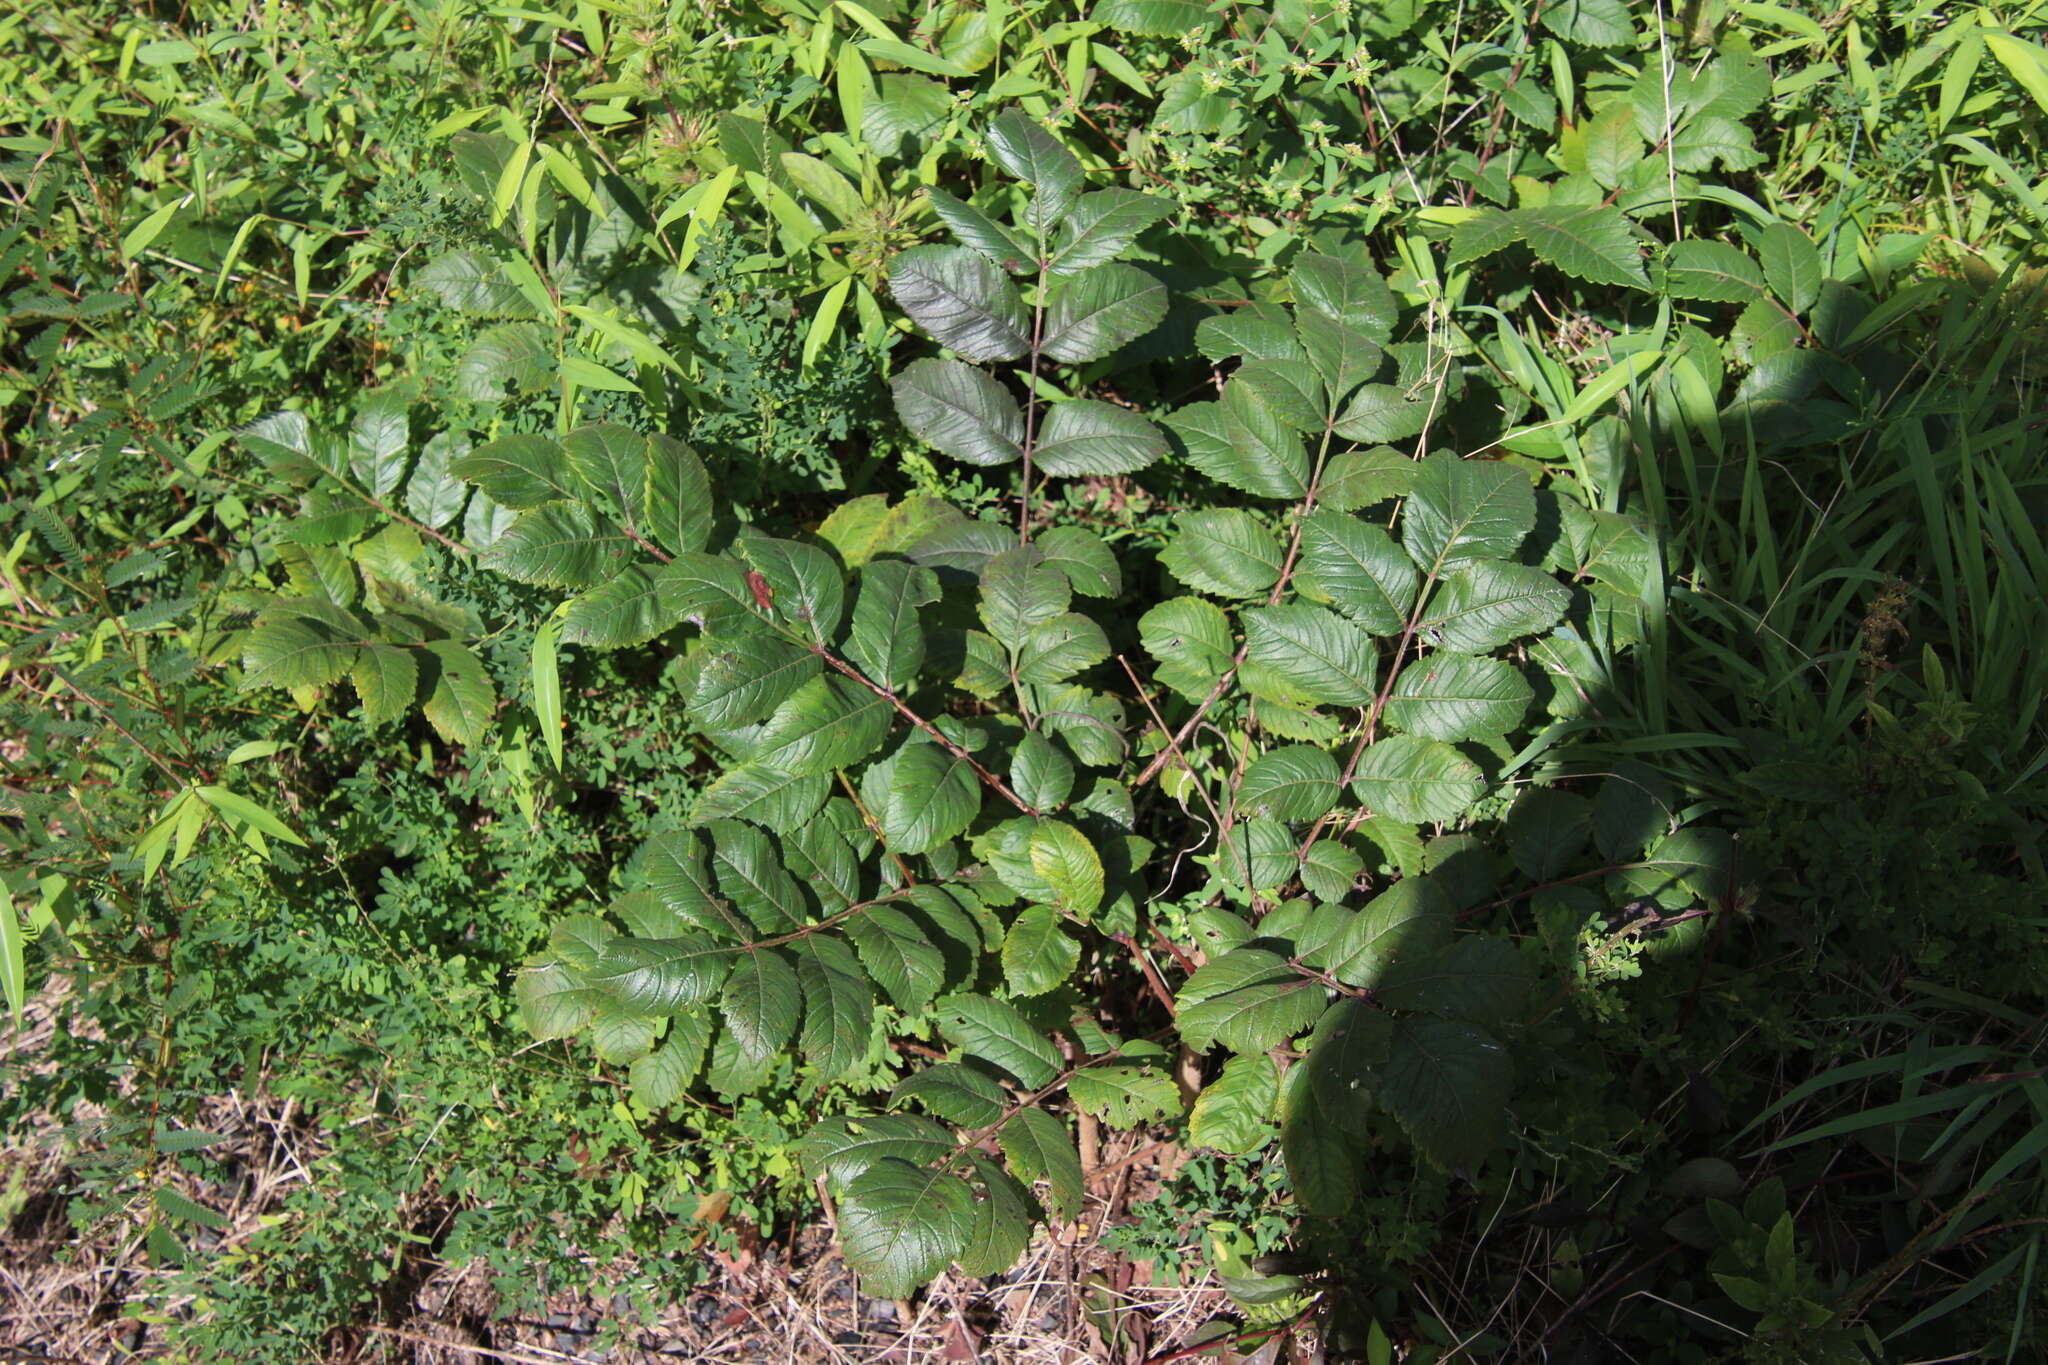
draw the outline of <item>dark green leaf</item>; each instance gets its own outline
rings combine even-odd
[[[1025,735],[1012,755],[1009,777],[1011,786],[1025,802],[1042,810],[1055,809],[1066,801],[1073,788],[1075,772],[1072,762],[1057,744],[1042,734],[1032,732]]]
[[[877,813],[884,837],[892,849],[905,855],[928,852],[963,832],[980,812],[981,784],[969,764],[934,743],[908,743],[894,758],[889,788],[889,802]]]
[[[635,1101],[647,1109],[658,1110],[680,1099],[700,1069],[710,1038],[710,1023],[702,1014],[672,1017],[669,1037],[659,1048],[632,1063],[629,1075]]]
[[[1017,650],[1017,676],[1023,683],[1039,685],[1057,683],[1109,657],[1109,643],[1101,628],[1088,618],[1077,613],[1068,612],[1032,627]]]
[[[1304,590],[1320,595],[1365,629],[1381,636],[1401,632],[1413,607],[1417,583],[1416,567],[1383,529],[1354,516],[1321,508],[1303,520],[1298,580]]]
[[[1085,178],[1079,161],[1042,125],[1017,109],[1007,109],[993,120],[986,133],[989,152],[1003,169],[1016,178],[1038,189],[1055,214],[1073,199]]]
[[[1078,1152],[1062,1121],[1042,1109],[1025,1108],[1001,1130],[998,1140],[1014,1174],[1025,1183],[1046,1180],[1050,1188],[1052,1209],[1067,1219],[1078,1215],[1082,1207],[1083,1175]]]
[[[1299,875],[1304,886],[1314,895],[1329,901],[1339,901],[1350,894],[1363,870],[1363,862],[1359,854],[1334,838],[1324,838],[1311,845],[1303,860]]]
[[[522,291],[510,279],[499,262],[477,252],[457,249],[436,255],[411,276],[411,283],[432,290],[450,307],[469,316],[491,318],[531,317],[533,310]]]
[[[418,667],[414,653],[410,650],[380,643],[365,645],[350,668],[350,679],[362,703],[365,719],[373,726],[400,717],[412,703],[417,691]]]
[[[1345,1132],[1362,1137],[1370,1135],[1370,1121],[1378,1083],[1378,1072],[1389,1058],[1394,1023],[1388,1015],[1356,999],[1344,999],[1334,1005],[1318,1024],[1303,1065],[1323,1119]]]
[[[1057,361],[1077,364],[1101,358],[1151,331],[1165,316],[1169,301],[1165,286],[1153,276],[1134,266],[1114,263],[1096,266],[1058,280],[1048,287],[1040,350]]]
[[[580,500],[591,492],[572,469],[564,451],[556,442],[543,436],[522,434],[500,438],[451,463],[451,473],[478,486],[498,504],[521,511],[559,500]]]
[[[581,588],[607,580],[625,564],[633,551],[632,542],[617,526],[590,513],[583,503],[559,501],[544,504],[522,513],[479,557],[485,567],[520,581],[547,586]]]
[[[705,863],[699,838],[689,831],[669,831],[652,836],[642,847],[637,859],[646,887],[676,919],[722,943],[738,943],[749,937],[748,928],[719,894]]]
[[[1238,357],[1298,363],[1304,356],[1304,351],[1283,314],[1267,313],[1257,305],[1203,319],[1196,327],[1196,347],[1204,357],[1217,362]]]
[[[1081,399],[1054,404],[1045,416],[1033,457],[1045,475],[1112,475],[1128,473],[1147,467],[1165,453],[1168,443],[1159,429],[1142,416],[1104,402]]]
[[[787,698],[817,676],[823,666],[815,652],[762,630],[718,643],[702,651],[687,704],[692,718],[709,730],[726,730],[758,721],[773,713]]]
[[[354,615],[334,604],[304,599],[266,611],[243,642],[244,691],[262,687],[296,688],[329,685],[344,676],[355,665],[360,649],[372,639],[370,631]]]
[[[1016,1180],[979,1153],[970,1153],[968,1158],[983,1182],[985,1196],[976,1208],[976,1221],[966,1246],[956,1258],[962,1273],[972,1278],[1000,1274],[1015,1266],[1029,1243],[1036,1206],[1030,1196]]]
[[[1665,258],[1665,289],[1675,298],[1715,301],[1748,302],[1766,296],[1764,272],[1750,255],[1727,243],[1689,239],[1672,244]]]
[[[1013,993],[1024,996],[1042,995],[1067,983],[1078,960],[1079,945],[1061,929],[1061,913],[1048,904],[1027,906],[1012,924],[1003,944],[1002,957],[1005,981]]]
[[[997,1083],[979,1071],[958,1063],[936,1063],[906,1076],[890,1093],[890,1105],[899,1108],[905,1099],[914,1098],[929,1111],[950,1123],[969,1129],[986,1127],[996,1122],[1003,1114],[1005,1095]]]
[[[1162,682],[1194,700],[1204,699],[1230,664],[1235,650],[1228,616],[1217,606],[1198,598],[1182,596],[1169,599],[1152,608],[1139,621],[1140,639],[1145,649],[1158,663],[1157,678]]]
[[[402,388],[393,387],[372,392],[364,398],[351,423],[349,442],[351,470],[361,486],[377,499],[387,499],[397,491],[405,476],[410,453],[409,416],[410,398]]]
[[[942,453],[972,465],[993,467],[1020,459],[1025,422],[1015,400],[1003,386],[983,372],[951,359],[919,359],[906,366],[890,383],[897,414],[909,430]]]
[[[1802,229],[1792,224],[1779,222],[1764,229],[1759,244],[1764,274],[1772,294],[1794,314],[1804,314],[1818,301],[1824,277],[1822,259],[1812,241]]]
[[[1421,634],[1447,650],[1469,653],[1486,651],[1524,637],[1546,633],[1561,618],[1570,601],[1567,589],[1547,572],[1528,566],[1491,560],[1471,562],[1443,579],[1427,604],[1420,623]]]
[[[1540,16],[1544,26],[1567,41],[1591,47],[1627,46],[1635,37],[1634,27],[1625,0],[1560,0],[1547,6]]]
[[[909,688],[925,658],[926,643],[917,608],[937,601],[941,592],[935,572],[900,560],[875,560],[863,568],[846,651],[849,659],[873,681],[894,691]]]
[[[1536,524],[1535,494],[1527,475],[1512,466],[1439,453],[1424,460],[1419,467],[1403,513],[1402,541],[1412,558],[1427,571],[1438,572],[1451,565],[1473,559],[1509,559]]]
[[[1508,846],[1517,866],[1536,883],[1546,883],[1558,877],[1584,849],[1591,834],[1592,806],[1584,797],[1552,788],[1527,789],[1516,801],[1507,821]]]
[[[1148,228],[1177,211],[1172,201],[1126,189],[1114,188],[1082,194],[1073,204],[1062,226],[1061,241],[1051,254],[1047,271],[1055,278],[1071,275],[1114,260]]]
[[[753,627],[762,619],[762,612],[748,584],[744,566],[727,557],[693,552],[678,555],[657,573],[665,610],[677,619],[698,624],[707,634],[726,635]]]
[[[1356,390],[1336,417],[1334,427],[1338,435],[1353,441],[1386,442],[1405,439],[1419,434],[1427,426],[1435,406],[1427,393],[1413,397],[1404,389],[1389,384],[1366,384]]]
[[[869,974],[901,1010],[916,1013],[929,1004],[945,982],[945,958],[913,920],[891,905],[876,905],[846,921],[846,930]]]
[[[645,515],[654,540],[672,555],[701,551],[709,542],[715,517],[708,473],[694,450],[682,442],[660,435],[648,437],[648,485]]]
[[[770,837],[758,828],[726,819],[707,824],[713,840],[712,866],[722,895],[762,934],[789,932],[808,916],[808,905],[800,888],[782,866]]]
[[[958,1151],[951,1135],[935,1122],[913,1115],[873,1115],[828,1118],[813,1126],[796,1145],[796,1154],[805,1172],[813,1178],[822,1176],[842,1188],[883,1159],[893,1159],[917,1165],[936,1164]]]
[[[1010,1004],[984,996],[957,993],[937,1001],[934,1014],[941,1034],[965,1051],[1008,1072],[1025,1085],[1034,1089],[1048,1085],[1060,1071],[1060,1057],[1049,1041]]]
[[[866,1056],[874,1013],[873,992],[852,951],[841,939],[826,934],[815,934],[792,945],[804,1001],[804,1017],[799,1046],[824,1083],[836,1080],[859,1065]]]
[[[1378,1000],[1390,1008],[1424,1012],[1478,1024],[1502,1024],[1514,1018],[1525,1006],[1532,978],[1528,963],[1512,943],[1502,938],[1468,935],[1427,955],[1411,956],[1391,966],[1378,990]]]
[[[1257,694],[1289,705],[1368,705],[1373,701],[1376,659],[1371,640],[1354,624],[1321,607],[1294,604],[1285,606],[1246,608],[1241,614],[1246,633],[1245,682]]]
[[[829,553],[812,544],[753,535],[741,537],[737,547],[769,587],[774,612],[785,620],[794,623],[802,634],[819,643],[829,645],[843,615],[845,588],[841,570]]]
[[[1279,965],[1252,984],[1182,1007],[1175,1021],[1185,1045],[1200,1054],[1219,1042],[1236,1053],[1264,1052],[1307,1030],[1322,1013],[1326,1003],[1326,988]]]
[[[1030,835],[1029,860],[1034,872],[1052,892],[1055,907],[1084,921],[1099,907],[1104,891],[1104,869],[1099,854],[1084,834],[1068,823],[1053,819],[1040,819]]]
[[[1098,535],[1075,526],[1057,526],[1039,535],[1035,541],[1043,562],[1065,574],[1075,592],[1094,597],[1115,598],[1122,590],[1121,574],[1114,554]]]
[[[863,1292],[882,1299],[903,1299],[932,1280],[966,1247],[976,1221],[975,1204],[970,1187],[959,1177],[886,1156],[851,1182],[839,1202],[839,1241],[848,1264],[860,1275]]]
[[[716,995],[734,964],[734,950],[716,946],[701,937],[686,936],[658,939],[617,937],[606,941],[596,964],[587,972],[588,983],[625,1008],[648,1017],[691,1013]]]
[[[447,525],[461,512],[468,491],[451,466],[469,452],[469,440],[458,433],[441,432],[427,441],[405,486],[405,506],[412,516],[426,527],[438,529]]]
[[[585,1029],[606,997],[577,974],[554,960],[531,958],[514,979],[514,993],[522,1021],[533,1037],[544,1041],[571,1036]]]
[[[1533,698],[1533,689],[1519,671],[1503,661],[1438,652],[1410,664],[1401,674],[1385,707],[1385,720],[1396,729],[1442,741],[1483,740],[1501,737],[1518,727]]]
[[[1448,744],[1419,736],[1397,735],[1380,739],[1365,750],[1354,773],[1353,790],[1360,801],[1373,811],[1407,823],[1452,821],[1481,797],[1485,784],[1479,767]]]
[[[437,667],[430,679],[430,691],[422,709],[429,722],[446,742],[468,746],[482,743],[496,708],[496,693],[479,659],[467,648],[451,640],[427,640],[423,647],[433,658]]]
[[[1316,1215],[1334,1217],[1347,1212],[1357,1197],[1358,1172],[1363,1159],[1341,1128],[1322,1113],[1307,1067],[1298,1066],[1289,1072],[1282,1087],[1282,1152],[1290,1182],[1304,1209]]]
[[[1171,1076],[1159,1068],[1132,1064],[1111,1064],[1082,1068],[1068,1082],[1068,1094],[1078,1109],[1121,1129],[1129,1129],[1177,1114],[1181,1107],[1180,1092]]]
[[[1412,488],[1418,466],[1404,454],[1389,447],[1381,446],[1366,450],[1340,451],[1328,459],[1318,490],[1321,507],[1338,512],[1355,511],[1395,497],[1405,496]]]
[[[640,644],[652,639],[679,623],[665,608],[666,597],[654,572],[636,565],[627,567],[615,577],[570,601],[563,619],[561,637],[564,642],[614,648]]]
[[[1316,957],[1326,970],[1349,986],[1374,988],[1392,965],[1409,957],[1427,954],[1449,942],[1454,922],[1453,907],[1441,887],[1427,876],[1403,878],[1374,898],[1335,935]]]
[[[1178,519],[1177,533],[1161,556],[1162,563],[1182,581],[1198,590],[1241,599],[1265,592],[1278,580],[1285,554],[1272,533],[1252,515],[1235,509],[1211,509],[1182,514]]]
[[[1139,36],[1178,38],[1190,33],[1207,33],[1217,22],[1207,5],[1198,0],[1097,0],[1089,18],[1113,32]]]
[[[828,772],[854,764],[881,746],[895,713],[889,702],[848,679],[833,674],[807,682],[779,706],[763,728],[751,758],[759,763],[797,775]]]
[[[1230,1057],[1217,1079],[1209,1084],[1196,1099],[1189,1120],[1188,1137],[1196,1145],[1239,1156],[1247,1155],[1264,1145],[1272,1137],[1280,1080],[1278,1067],[1270,1056],[1259,1052]]]
[[[1382,364],[1384,353],[1375,341],[1361,332],[1323,313],[1305,308],[1296,315],[1295,326],[1299,346],[1306,355],[1315,374],[1322,382],[1325,396],[1331,405],[1340,404],[1361,384],[1372,378]]]
[[[1298,360],[1282,361],[1249,360],[1240,366],[1227,383],[1221,404],[1253,437],[1279,445],[1282,440],[1275,425],[1303,433],[1321,433],[1327,416],[1320,379],[1311,368],[1302,366]]]
[[[1650,291],[1650,282],[1642,264],[1641,251],[1627,221],[1617,207],[1562,205],[1514,211],[1522,238],[1540,260],[1573,277],[1595,284],[1625,285]]]
[[[611,510],[631,527],[644,522],[651,462],[652,438],[622,425],[603,423],[578,427],[562,438],[562,449],[580,480],[608,502]]]
[[[1307,253],[1298,258],[1288,278],[1298,304],[1349,327],[1373,343],[1385,343],[1398,319],[1398,308],[1390,288],[1370,266],[1315,253]]]
[[[1064,575],[1044,564],[1041,551],[1027,546],[1010,549],[991,558],[981,575],[979,615],[991,636],[1007,649],[1018,649],[1031,628],[1059,617],[1071,602],[1071,588]]]
[[[1305,745],[1290,745],[1269,750],[1247,766],[1234,800],[1240,813],[1286,822],[1315,820],[1334,806],[1340,794],[1339,773],[1335,759],[1326,751]]]
[[[1267,413],[1241,401],[1227,405],[1220,402],[1185,405],[1168,418],[1168,424],[1185,448],[1189,464],[1220,483],[1263,497],[1295,500],[1307,495],[1311,473],[1307,451],[1297,433]],[[1258,431],[1247,425],[1247,419],[1263,423]]]
[[[1035,252],[1012,231],[974,205],[935,188],[928,188],[926,192],[933,209],[961,243],[976,250],[995,264],[1012,273],[1025,274],[1034,268]]]
[[[724,988],[720,1008],[726,1026],[744,1056],[758,1065],[777,1054],[795,1035],[803,998],[797,974],[784,955],[774,949],[751,949],[738,954]]]
[[[723,819],[747,820],[779,833],[794,830],[810,820],[822,806],[830,790],[830,778],[823,774],[796,776],[749,762],[728,768],[700,792],[689,819],[696,825]]]
[[[1499,1141],[1512,1079],[1512,1062],[1502,1045],[1485,1032],[1468,1024],[1414,1014],[1397,1022],[1390,1059],[1382,1072],[1380,1100],[1430,1160],[1446,1168],[1476,1164]]]
[[[480,403],[500,402],[511,396],[532,393],[553,383],[558,367],[553,331],[530,323],[510,323],[488,328],[463,354],[455,368],[453,387],[459,396]]]
[[[1023,355],[1029,346],[1031,319],[1007,276],[982,256],[966,247],[915,246],[897,255],[890,268],[891,289],[898,304],[922,329],[963,358],[976,361],[1013,360]]]

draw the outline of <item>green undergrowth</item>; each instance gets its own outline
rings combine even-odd
[[[65,1208],[80,1237],[140,1246],[167,1347],[189,1359],[306,1360],[376,1350],[434,1264],[484,1258],[509,1314],[564,1286],[622,1288],[649,1314],[703,1279],[704,1255],[832,1213],[841,1253],[873,1295],[1008,1271],[1038,1226],[1087,1218],[1080,1126],[1138,1130],[1191,1156],[1102,1240],[1164,1278],[1217,1277],[1240,1346],[1310,1326],[1357,1359],[1878,1360],[2036,1355],[2048,1102],[2040,1073],[2043,906],[2043,188],[2031,178],[2048,100],[2042,18],[2020,6],[1275,4],[602,4],[10,8],[1,19],[1,228],[0,787],[0,986],[61,1024],[4,1096],[9,1141],[66,1143]],[[227,1095],[294,1116],[309,1166],[247,1236],[224,1237],[241,1136],[217,1130]]]

